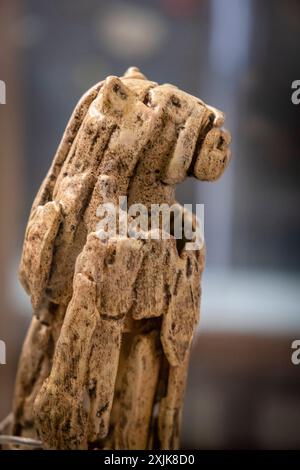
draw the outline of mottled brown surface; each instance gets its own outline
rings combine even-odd
[[[50,170],[34,202],[26,233],[19,278],[32,300],[34,315],[23,349],[17,378],[14,405],[14,433],[21,436],[40,437],[45,448],[56,449],[105,448],[109,449],[178,448],[181,413],[190,347],[199,316],[200,282],[205,260],[204,250],[190,251],[172,235],[166,240],[135,240],[117,235],[104,242],[96,235],[97,207],[105,202],[119,203],[119,196],[128,196],[128,205],[141,202],[149,208],[152,203],[175,203],[175,185],[191,175],[206,181],[213,181],[221,175],[229,160],[229,135],[219,128],[223,122],[223,114],[171,85],[159,85],[149,81],[135,68],[130,68],[123,78],[109,77],[89,91],[78,104],[68,125]]]

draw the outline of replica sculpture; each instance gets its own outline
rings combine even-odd
[[[20,280],[31,298],[34,314],[21,356],[15,389],[12,435],[41,440],[44,449],[178,449],[181,414],[191,343],[199,315],[200,282],[205,260],[204,248],[191,251],[186,249],[187,239],[177,240],[170,229],[170,239],[136,239],[119,235],[103,240],[97,235],[97,208],[106,201],[118,205],[120,196],[128,196],[128,206],[138,202],[149,208],[154,203],[172,205],[175,201],[175,186],[189,175],[205,181],[214,181],[222,174],[229,161],[229,134],[220,128],[225,118],[221,112],[171,85],[159,85],[146,79],[137,68],[130,68],[122,78],[109,77],[88,91],[75,108],[49,172],[34,202],[26,233],[20,269]]]

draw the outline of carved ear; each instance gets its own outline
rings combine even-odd
[[[105,81],[102,91],[102,97],[103,107],[105,111],[121,111],[126,105],[128,99],[132,93],[124,84],[118,77],[113,76],[109,76]]]
[[[146,79],[145,75],[141,73],[138,67],[136,67],[132,66],[127,69],[124,75],[125,78],[129,78],[146,80]]]

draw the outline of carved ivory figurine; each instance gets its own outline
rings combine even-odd
[[[15,389],[13,435],[40,439],[45,449],[178,449],[181,414],[191,343],[199,316],[200,282],[205,260],[204,248],[192,251],[186,250],[186,240],[177,241],[171,232],[171,238],[142,240],[117,236],[102,241],[97,234],[97,207],[105,202],[118,203],[120,196],[127,196],[129,205],[140,202],[149,208],[151,204],[174,203],[176,185],[190,175],[204,181],[214,181],[222,174],[229,161],[229,134],[220,128],[225,118],[221,112],[170,84],[159,85],[146,79],[137,68],[130,68],[122,78],[111,76],[88,91],[76,106],[48,174],[34,202],[27,229],[20,269],[20,280],[31,298],[34,314],[21,356]]]

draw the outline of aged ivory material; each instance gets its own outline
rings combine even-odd
[[[33,204],[26,233],[20,269],[20,280],[31,298],[34,314],[22,351],[15,388],[13,435],[41,439],[45,449],[178,449],[181,414],[191,343],[199,317],[200,283],[205,261],[204,247],[197,250],[186,250],[186,239],[177,240],[170,230],[170,239],[135,239],[118,234],[106,240],[100,239],[97,232],[97,207],[108,202],[118,205],[120,196],[127,196],[129,205],[140,202],[150,209],[151,204],[175,204],[175,186],[189,175],[205,181],[214,181],[222,174],[229,161],[229,134],[221,128],[224,118],[221,112],[170,84],[159,85],[146,79],[137,68],[130,68],[122,78],[111,76],[88,91],[74,110],[47,176]]]

